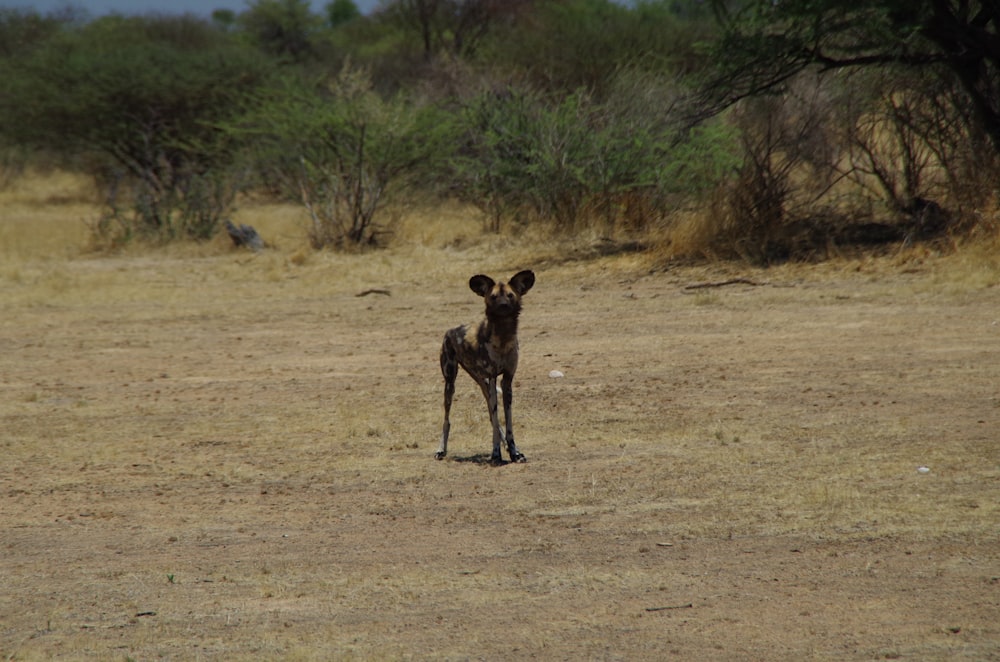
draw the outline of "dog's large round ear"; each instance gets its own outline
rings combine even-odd
[[[524,294],[531,289],[535,281],[535,276],[533,272],[529,270],[525,270],[518,273],[511,278],[509,282],[510,287],[520,296]]]
[[[471,290],[480,296],[484,297],[492,290],[495,285],[495,281],[489,277],[481,274],[470,277],[469,285]]]

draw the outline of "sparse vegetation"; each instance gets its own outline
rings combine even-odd
[[[222,39],[205,24],[190,18],[129,18],[114,16],[64,30],[25,56],[8,58],[5,69],[9,92],[0,104],[7,142],[40,148],[48,154],[57,153],[65,165],[77,164],[92,177],[105,205],[99,222],[94,225],[97,236],[116,245],[137,238],[164,242],[180,238],[205,239],[214,235],[248,174],[237,156],[240,148],[222,128],[222,124],[244,111],[255,90],[267,78],[268,66],[261,58]]]
[[[346,68],[320,88],[296,83],[269,92],[268,99],[246,123],[262,175],[288,199],[300,202],[311,218],[309,237],[314,248],[376,245],[380,236],[392,230],[376,218],[391,194],[403,190],[418,169],[445,161],[454,147],[455,135],[449,124],[449,117],[431,105],[414,105],[401,96],[386,101],[373,91],[367,72]]]
[[[300,0],[260,0],[241,13],[216,12],[210,20],[161,16],[85,18],[70,12],[45,16],[21,9],[0,13],[0,68],[9,90],[0,101],[0,176],[5,183],[43,159],[91,175],[106,206],[93,230],[103,244],[211,238],[242,195],[280,194],[308,210],[307,232],[315,249],[388,243],[393,222],[388,203],[417,204],[456,197],[480,209],[487,229],[508,234],[542,224],[560,236],[584,230],[625,241],[658,241],[663,254],[735,257],[766,264],[831,255],[841,246],[936,241],[991,232],[997,189],[995,57],[969,36],[979,25],[996,40],[995,17],[988,5],[960,9],[921,1],[906,13],[889,1],[860,9],[838,0],[822,3],[692,3],[652,0],[626,5],[603,0],[388,2],[364,17],[350,1],[330,3],[322,15]],[[982,69],[973,72],[947,56],[958,42]],[[936,18],[952,20],[954,32],[941,32]]]

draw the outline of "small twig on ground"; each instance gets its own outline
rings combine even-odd
[[[684,609],[693,608],[693,603],[688,603],[683,605],[668,606],[654,607],[649,607],[645,608],[645,612],[654,612],[668,610]]]
[[[373,288],[362,291],[354,296],[359,297],[363,297],[372,294],[378,294],[387,296],[391,296],[391,292],[387,289],[377,288]]]
[[[761,283],[745,278],[735,278],[719,282],[708,282],[688,285],[683,288],[686,290],[690,290],[708,288],[715,288],[737,284],[744,284],[754,286],[760,286],[768,284],[766,283]]]

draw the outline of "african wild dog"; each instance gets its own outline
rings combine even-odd
[[[437,460],[446,457],[450,426],[449,417],[459,365],[474,379],[481,389],[486,400],[493,431],[492,463],[501,464],[501,443],[505,440],[511,462],[524,462],[527,458],[516,448],[512,426],[512,385],[518,362],[517,328],[522,296],[533,287],[535,277],[532,271],[525,270],[514,275],[508,283],[496,282],[486,275],[474,275],[469,282],[470,289],[485,299],[485,319],[475,325],[464,325],[449,330],[445,335],[440,357],[441,367],[445,381],[444,394],[444,421],[440,447],[436,454]],[[498,413],[497,376],[502,376],[501,382],[506,435],[501,429]]]

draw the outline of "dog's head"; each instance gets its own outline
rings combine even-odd
[[[528,269],[515,274],[508,282],[496,282],[490,277],[483,275],[474,275],[469,282],[470,289],[485,299],[487,315],[508,316],[517,316],[521,307],[521,297],[533,286],[535,279],[534,273]]]

